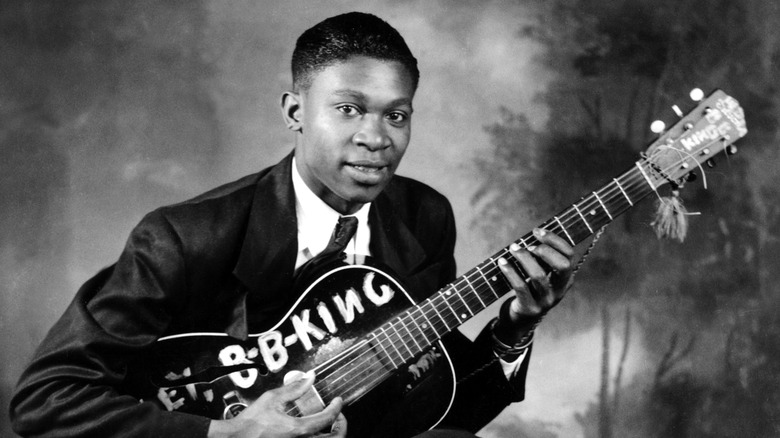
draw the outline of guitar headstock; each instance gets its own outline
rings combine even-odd
[[[748,134],[743,110],[737,100],[720,90],[715,90],[669,129],[662,133],[648,148],[645,157],[654,171],[649,177],[653,179],[657,187],[668,182],[678,181],[692,171],[724,150],[737,140]]]

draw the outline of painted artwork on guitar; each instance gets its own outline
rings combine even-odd
[[[425,406],[429,414],[416,429],[432,428],[447,413],[456,390],[454,372],[446,350],[439,340],[512,290],[496,265],[497,259],[508,256],[508,245],[422,302],[415,303],[399,281],[366,258],[354,263],[340,263],[311,278],[295,303],[270,330],[239,340],[220,333],[186,333],[159,339],[137,391],[140,398],[157,400],[162,408],[187,412],[218,419],[233,417],[264,392],[284,384],[286,375],[295,377],[313,370],[316,381],[310,394],[289,409],[292,414],[302,414],[320,409],[335,397],[342,397],[348,405],[363,402],[366,394],[382,385],[381,397],[371,397],[372,403],[381,398],[386,405],[375,412],[384,412],[426,380],[435,381],[435,390],[449,392],[450,397],[438,397],[440,404]],[[540,227],[556,233],[573,245],[578,244],[665,184],[673,184],[748,133],[743,112],[737,101],[717,89],[668,130],[660,134],[634,166],[546,221]],[[524,247],[538,244],[530,233],[514,242]]]

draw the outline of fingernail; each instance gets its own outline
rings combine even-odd
[[[535,245],[530,245],[532,246],[528,246],[527,249],[528,251],[532,252],[538,247]]]
[[[288,372],[284,375],[283,380],[284,384],[286,385],[299,382],[302,384],[307,383],[310,381],[314,381],[315,377],[315,374],[313,370],[311,370],[305,373],[297,370]]]
[[[542,237],[546,235],[547,231],[541,228],[535,228],[533,231],[534,235],[535,235],[538,237]]]
[[[508,264],[507,260],[502,257],[498,259],[498,264],[503,266]]]
[[[520,246],[516,243],[512,243],[509,248],[511,251],[515,252],[520,250]]]

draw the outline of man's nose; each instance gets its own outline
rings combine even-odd
[[[363,146],[372,151],[387,148],[392,144],[387,132],[386,128],[381,117],[366,117],[361,125],[359,130],[353,135],[353,142],[359,146]]]

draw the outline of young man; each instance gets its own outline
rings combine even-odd
[[[183,412],[170,403],[167,410],[133,395],[129,369],[162,337],[193,332],[223,332],[241,340],[266,329],[295,303],[301,290],[293,287],[297,274],[328,246],[334,225],[350,215],[354,233],[339,251],[372,256],[393,269],[413,299],[420,301],[454,279],[455,225],[447,199],[423,184],[394,174],[407,146],[411,131],[412,103],[419,76],[416,61],[400,35],[384,21],[368,14],[350,13],[325,20],[303,34],[297,42],[292,61],[293,90],[282,95],[283,118],[295,136],[295,152],[276,165],[183,203],[158,209],[145,217],[132,233],[118,262],[87,282],[49,334],[21,379],[10,407],[15,431],[24,436],[233,436],[246,437],[347,436],[410,436],[420,427],[425,408],[443,397],[447,415],[429,436],[460,436],[480,429],[509,403],[521,400],[534,325],[562,298],[571,273],[572,248],[556,235],[535,229],[538,246],[525,250],[513,246],[510,251],[529,278],[527,284],[504,258],[497,263],[517,296],[503,305],[499,317],[472,343],[455,331],[443,338],[456,372],[457,386],[454,400],[428,389],[428,375],[393,407],[386,403],[391,397],[384,392],[372,398],[377,404],[344,405],[338,396],[318,412],[300,416],[287,415],[285,407],[311,391],[314,379],[309,376],[265,392],[233,419],[211,419]],[[426,372],[429,362],[418,362],[413,381]],[[424,354],[425,361],[436,362],[441,353]]]

